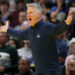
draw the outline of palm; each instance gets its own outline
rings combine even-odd
[[[6,20],[5,25],[1,26],[0,27],[0,32],[7,32],[7,30],[9,26],[9,22],[7,21]]]

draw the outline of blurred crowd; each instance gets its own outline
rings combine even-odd
[[[20,30],[24,30],[30,27],[30,26],[27,20],[27,15],[26,11],[27,9],[26,4],[29,3],[35,3],[33,2],[39,3],[42,7],[43,11],[42,15],[42,19],[46,22],[50,22],[55,24],[57,25],[63,23],[66,18],[69,15],[67,14],[72,14],[73,16],[73,20],[69,29],[60,35],[56,36],[56,44],[58,52],[59,60],[60,65],[62,69],[62,74],[65,75],[75,75],[75,0],[0,0],[0,23],[1,21],[6,22],[4,21],[9,20],[10,24],[10,26],[9,27],[13,29]],[[34,60],[32,54],[32,52],[29,40],[22,40],[15,38],[17,37],[9,36],[5,33],[0,33],[0,75],[34,75],[35,73],[35,67]],[[11,50],[13,51],[10,51]]]

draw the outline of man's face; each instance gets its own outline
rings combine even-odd
[[[36,8],[35,7],[28,7],[27,12],[27,19],[30,25],[32,25],[33,28],[34,26],[40,19],[41,14],[40,16],[41,13],[37,13],[36,10]]]
[[[7,37],[5,33],[0,33],[0,44],[5,44],[7,41]]]

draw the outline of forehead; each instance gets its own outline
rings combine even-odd
[[[75,8],[73,7],[71,7],[70,10],[70,12],[74,12],[75,14]]]
[[[21,59],[20,58],[19,63],[23,63],[28,64],[28,60],[25,60]]]
[[[34,6],[30,6],[27,8],[27,12],[34,11],[36,11],[36,8]]]

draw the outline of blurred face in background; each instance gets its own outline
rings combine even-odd
[[[8,43],[14,47],[16,47],[16,44],[14,40],[9,40],[9,42]]]
[[[8,40],[7,34],[3,32],[0,32],[0,44],[6,44]]]
[[[27,20],[27,18],[26,14],[27,16],[26,12],[23,11],[19,13],[19,21],[21,25],[25,20]]]
[[[75,43],[72,43],[71,46],[72,53],[75,54]]]
[[[1,4],[0,7],[2,13],[5,12],[7,12],[9,8],[7,4]]]
[[[18,65],[18,67],[20,74],[23,74],[29,71],[30,69],[30,65],[28,60],[20,59]]]
[[[22,2],[18,2],[20,3],[17,3],[17,9],[19,10],[23,10],[24,8],[24,4],[26,3]]]
[[[75,7],[71,7],[69,11],[69,14],[67,15],[72,15],[73,17],[74,22],[75,20]]]

